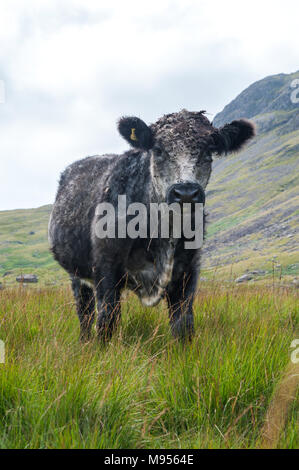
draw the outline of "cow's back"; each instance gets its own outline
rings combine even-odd
[[[92,266],[91,255],[91,240],[90,233],[91,225],[97,203],[105,187],[105,183],[110,174],[116,162],[116,155],[105,155],[103,156],[93,156],[77,161],[66,168],[62,174],[60,180],[57,194],[49,222],[49,240],[50,246],[56,260],[71,274],[76,274],[81,277],[91,278],[91,270]]]

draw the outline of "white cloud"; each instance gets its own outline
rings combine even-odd
[[[253,81],[270,74],[296,71],[297,67],[298,36],[296,23],[299,11],[298,3],[290,0],[268,2],[252,1],[247,4],[237,1],[159,0],[148,2],[138,0],[101,2],[89,0],[47,0],[40,2],[29,0],[5,0],[0,6],[0,77],[6,84],[6,103],[0,105],[0,147],[2,174],[0,194],[0,209],[36,206],[53,201],[59,172],[71,161],[88,154],[120,151],[127,147],[116,133],[115,122],[121,114],[136,114],[148,121],[154,120],[164,113],[177,111],[183,107],[191,109],[206,109],[213,115]]]

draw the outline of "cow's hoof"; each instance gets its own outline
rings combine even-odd
[[[193,316],[191,315],[186,315],[176,320],[171,326],[173,336],[183,342],[191,341],[193,337],[194,333],[194,323]]]
[[[97,331],[97,337],[98,341],[102,344],[106,344],[111,340],[112,336],[112,332],[110,329],[106,328],[98,328]]]
[[[79,338],[80,342],[82,343],[86,343],[90,342],[91,338],[91,332],[81,332]]]

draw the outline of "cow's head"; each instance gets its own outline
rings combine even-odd
[[[155,123],[149,126],[137,117],[124,117],[120,119],[118,126],[120,134],[134,147],[151,153],[151,170],[155,189],[160,198],[169,202],[204,202],[204,191],[209,179],[211,171],[213,154],[221,155],[240,150],[245,142],[255,135],[255,130],[253,124],[245,120],[236,120],[218,129],[213,126],[204,114],[204,111],[196,112],[190,112],[183,110],[178,113],[169,114],[162,117]]]

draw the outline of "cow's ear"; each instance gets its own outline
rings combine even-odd
[[[120,133],[133,147],[138,148],[144,150],[148,150],[152,148],[154,143],[154,138],[152,130],[140,119],[137,117],[121,117],[118,122],[118,129]]]
[[[232,121],[230,124],[227,124],[211,133],[208,138],[208,146],[210,151],[219,155],[221,155],[240,150],[244,144],[256,134],[255,127],[253,123],[244,119]]]

